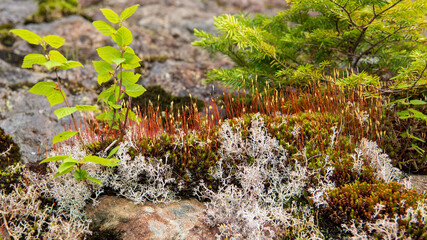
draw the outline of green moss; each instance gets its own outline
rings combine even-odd
[[[38,0],[38,11],[31,16],[27,19],[27,23],[31,22],[35,23],[46,22],[50,22],[61,18],[65,16],[76,14],[80,12],[80,5],[78,0]]]
[[[375,220],[387,216],[393,218],[398,215],[403,217],[406,213],[406,210],[410,208],[416,209],[418,202],[426,197],[413,190],[408,190],[403,186],[396,182],[386,183],[380,183],[370,184],[366,182],[361,182],[357,181],[353,183],[329,190],[327,199],[328,205],[320,209],[321,214],[336,224],[340,225],[344,223],[351,224],[352,220],[368,222],[375,222]],[[402,219],[398,222],[400,227],[406,228],[406,237],[410,236],[414,239],[419,239],[427,230],[427,224],[423,222],[412,223],[412,228],[406,220]],[[375,206],[382,203],[385,207],[383,211],[376,215]]]
[[[19,147],[8,134],[7,135],[1,127],[0,130],[0,170],[4,169],[9,166],[13,165],[19,162],[20,162],[21,158],[20,148]]]

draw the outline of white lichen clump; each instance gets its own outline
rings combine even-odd
[[[211,169],[213,176],[221,182],[221,188],[216,192],[209,189],[202,183],[196,193],[199,197],[211,200],[206,205],[206,222],[212,226],[219,226],[218,239],[270,239],[274,238],[278,227],[283,226],[297,225],[304,221],[306,226],[310,226],[300,231],[301,239],[307,239],[321,236],[312,218],[305,213],[302,221],[298,216],[302,212],[283,208],[288,203],[292,204],[291,199],[301,196],[311,174],[307,167],[295,162],[294,166],[285,165],[287,158],[287,151],[280,146],[277,139],[270,137],[266,131],[263,120],[259,114],[255,114],[252,118],[252,123],[247,139],[243,140],[241,133],[242,124],[238,125],[233,129],[227,120],[221,127],[220,135],[221,147],[220,152],[221,158],[215,167]],[[234,167],[233,162],[226,161],[230,158],[234,160],[241,160],[240,164]],[[231,182],[234,177],[238,180],[238,184]],[[254,161],[250,164],[245,157],[248,157]]]

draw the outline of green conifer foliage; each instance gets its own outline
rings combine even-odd
[[[219,33],[215,35],[199,30],[195,30],[195,36],[200,39],[192,44],[216,53],[226,54],[237,65],[227,69],[215,69],[209,72],[207,81],[220,81],[229,86],[240,87],[247,87],[249,83],[256,80],[261,87],[270,84],[304,85],[309,82],[323,80],[323,74],[331,76],[337,73],[342,77],[340,83],[346,85],[362,84],[381,88],[380,79],[384,76],[384,72],[391,73],[392,86],[402,88],[410,86],[421,86],[427,83],[423,75],[426,65],[426,48],[425,39],[422,34],[426,25],[427,1],[395,0],[357,0],[353,1],[343,0],[292,0],[290,8],[281,12],[274,16],[256,15],[257,16],[240,15],[236,16],[224,15],[215,18],[215,26]]]

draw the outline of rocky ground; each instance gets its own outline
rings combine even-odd
[[[104,20],[99,8],[110,8],[118,12],[129,6],[139,3],[141,6],[129,20],[127,24],[134,34],[133,49],[144,61],[141,71],[143,76],[139,82],[145,86],[160,85],[173,94],[183,96],[190,94],[205,100],[209,99],[215,89],[217,93],[221,91],[220,86],[204,85],[202,80],[207,69],[218,67],[229,66],[231,62],[219,56],[211,56],[205,51],[192,46],[191,42],[195,40],[192,32],[195,28],[214,33],[213,17],[225,13],[263,13],[272,14],[286,7],[285,1],[279,0],[117,0],[81,0],[82,16],[72,15],[53,22],[34,24],[24,24],[28,16],[37,11],[36,1],[26,0],[0,0],[0,26],[10,25],[14,28],[28,29],[42,35],[57,34],[67,39],[64,49],[67,58],[77,60],[84,64],[85,68],[62,73],[61,77],[66,83],[67,93],[73,104],[93,104],[96,100],[96,74],[91,63],[92,60],[98,60],[95,48],[114,44],[109,38],[99,33],[87,18],[94,20]],[[16,39],[11,46],[0,45],[0,126],[15,139],[21,148],[24,162],[36,161],[38,148],[43,142],[43,148],[51,146],[51,138],[69,124],[69,120],[58,121],[52,112],[63,105],[51,108],[44,97],[27,93],[28,88],[40,80],[55,77],[42,69],[28,70],[19,69],[24,55],[40,50],[20,39]]]

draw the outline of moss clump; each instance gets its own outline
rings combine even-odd
[[[6,194],[8,194],[14,189],[11,185],[20,185],[23,177],[22,175],[22,171],[25,167],[21,165],[20,166],[18,162],[16,165],[6,167],[6,168],[0,171],[0,191],[5,191]]]
[[[2,128],[0,128],[0,170],[4,169],[9,166],[13,165],[17,163],[21,160],[21,155],[19,146],[17,145],[9,135],[10,134],[6,134]]]
[[[406,229],[407,237],[413,237],[413,239],[417,239],[427,232],[427,223],[420,221],[410,224],[404,217],[408,208],[417,209],[417,203],[425,197],[413,190],[409,190],[405,188],[400,184],[395,182],[370,184],[365,182],[357,182],[329,190],[327,200],[328,205],[320,209],[322,215],[334,223],[339,225],[344,224],[351,224],[351,220],[367,222],[375,222],[376,219],[384,218],[386,216],[393,218],[400,215],[399,226]],[[377,214],[375,208],[377,204],[381,204],[385,207]]]
[[[27,23],[32,22],[38,23],[43,22],[49,22],[57,20],[63,17],[79,13],[80,9],[80,5],[78,0],[38,0],[38,11],[28,18]]]
[[[171,104],[173,101],[173,111],[175,112],[179,109],[184,109],[188,107],[192,106],[192,104],[196,104],[198,110],[201,111],[205,105],[203,101],[199,99],[192,97],[187,96],[181,97],[172,95],[164,90],[160,85],[151,86],[146,88],[147,91],[142,95],[132,100],[132,107],[138,106],[142,109],[146,109],[152,104],[153,107],[156,108],[158,107],[160,111],[166,111],[171,112]]]

